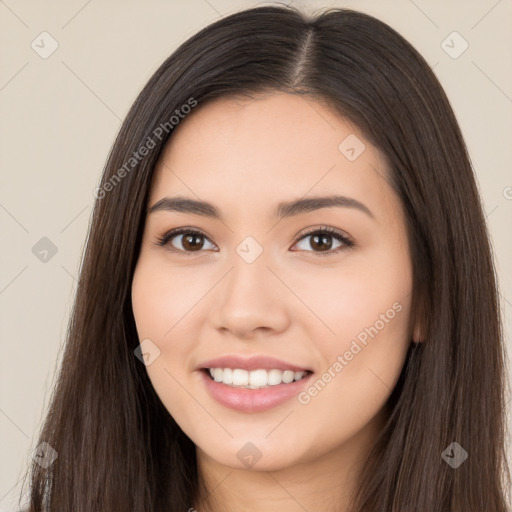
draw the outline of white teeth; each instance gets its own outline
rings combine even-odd
[[[258,370],[252,371],[249,374],[249,385],[259,387],[263,386],[267,386],[268,382],[267,375],[267,371],[262,369]]]
[[[228,384],[232,384],[233,382],[233,370],[229,368],[225,368],[223,372],[223,377],[222,379],[223,383]]]
[[[269,371],[268,372],[268,385],[276,385],[281,384],[282,380],[282,371],[277,369],[273,369]]]
[[[306,372],[302,371],[295,372],[291,370],[282,371],[278,369],[265,370],[261,369],[250,371],[241,369],[221,368],[210,368],[209,373],[216,382],[221,382],[228,385],[236,387],[244,387],[250,389],[256,389],[263,388],[284,383],[287,384],[301,379],[305,376]]]
[[[233,382],[231,383],[235,386],[247,386],[249,383],[249,373],[247,370],[239,369],[233,369],[232,378]],[[223,371],[221,368],[220,370],[221,374]]]
[[[294,378],[294,372],[288,370],[283,372],[282,379],[284,383],[289,383],[293,382]]]

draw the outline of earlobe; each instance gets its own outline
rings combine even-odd
[[[418,321],[414,328],[413,332],[412,341],[416,343],[420,343],[424,341],[423,330],[420,325]]]

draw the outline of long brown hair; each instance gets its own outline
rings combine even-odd
[[[178,120],[196,104],[198,109],[214,98],[276,90],[323,101],[353,123],[386,157],[392,173],[392,185],[404,207],[410,244],[414,284],[413,313],[422,323],[425,342],[411,345],[398,383],[388,401],[389,419],[366,464],[353,512],[506,512],[506,492],[511,480],[505,452],[505,358],[496,279],[486,225],[473,173],[462,135],[445,93],[427,63],[409,43],[388,25],[366,14],[346,9],[329,9],[310,17],[293,8],[269,6],[244,10],[213,23],[183,43],[155,72],[132,106],[111,149],[98,190],[60,372],[38,443],[46,442],[59,454],[47,469],[34,461],[30,469],[30,511],[89,512],[108,511],[167,512],[188,510],[203,490],[197,468],[195,446],[162,405],[152,386],[144,366],[134,353],[139,344],[131,304],[131,283],[141,243],[148,193],[155,165]],[[468,459],[455,469],[441,455],[455,442],[468,453]]]

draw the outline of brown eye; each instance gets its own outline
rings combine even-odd
[[[192,234],[182,235],[182,245],[186,250],[190,250],[195,251],[201,249],[205,242],[201,240],[202,235]]]
[[[299,243],[303,240],[310,238],[309,243],[303,244],[313,249],[313,251],[308,251],[308,249],[303,247],[302,250],[317,253],[320,255],[326,255],[336,253],[347,248],[353,247],[354,243],[346,236],[333,228],[326,227],[311,231],[301,236]],[[337,241],[338,245],[333,249],[333,239]]]
[[[332,235],[320,234],[311,235],[311,240],[310,244],[312,248],[316,248],[322,251],[326,250],[330,250],[332,246]]]
[[[206,240],[214,247],[205,235],[201,232],[188,228],[179,228],[166,233],[157,243],[161,246],[168,246],[170,250],[187,254],[188,253],[201,252],[204,246]]]

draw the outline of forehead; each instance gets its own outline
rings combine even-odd
[[[252,99],[236,97],[218,99],[205,105],[200,106],[177,126],[155,169],[150,202],[176,194],[208,199],[222,207],[222,203],[252,206],[270,207],[281,201],[311,195],[323,195],[337,193],[380,206],[392,199],[393,192],[386,180],[388,172],[384,158],[378,150],[366,140],[356,127],[331,109],[310,97],[281,93],[258,95]],[[354,147],[355,153],[345,151]]]

